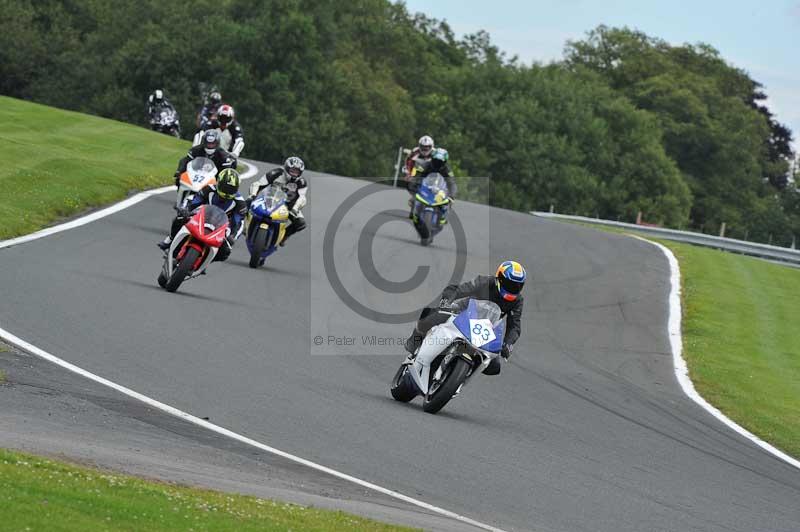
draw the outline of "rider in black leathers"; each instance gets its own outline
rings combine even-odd
[[[219,136],[216,131],[210,130],[204,134],[202,143],[193,147],[188,151],[187,155],[180,160],[178,167],[174,175],[175,179],[175,185],[178,186],[181,174],[185,171],[190,161],[198,157],[205,157],[211,159],[219,172],[226,168],[236,168],[238,162],[236,157],[223,149],[219,145]]]
[[[175,107],[168,101],[162,89],[157,89],[148,96],[146,111],[151,127],[151,129],[156,130],[159,128],[158,121],[161,111],[167,109],[167,110],[176,111]]]
[[[526,274],[521,265],[515,263],[521,272],[523,281],[508,282],[509,272],[503,271],[511,261],[506,261],[500,265],[495,276],[478,276],[473,280],[457,285],[449,285],[442,292],[439,307],[423,309],[414,331],[405,344],[405,349],[413,357],[423,341],[426,334],[432,327],[446,322],[451,316],[438,311],[446,308],[455,300],[468,297],[473,299],[490,301],[497,304],[506,320],[506,326],[501,355],[505,360],[510,357],[513,347],[521,333],[521,320],[523,308],[523,298],[520,294]],[[500,360],[495,358],[484,371],[484,374],[493,375],[500,374]],[[510,289],[517,292],[511,295],[508,288],[513,285]]]

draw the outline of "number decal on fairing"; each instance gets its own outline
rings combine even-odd
[[[470,322],[471,343],[477,347],[480,347],[496,339],[496,337],[490,320],[486,319],[471,319]]]

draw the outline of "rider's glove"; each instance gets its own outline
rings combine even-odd
[[[179,184],[181,172],[177,171],[174,174],[174,180],[175,186],[179,186]]]
[[[446,298],[442,298],[439,303],[438,308],[439,306],[439,309],[449,310],[451,306],[452,303]]]
[[[185,220],[190,218],[191,216],[190,212],[188,209],[184,208],[180,208],[178,209],[177,210],[177,218]]]
[[[501,357],[507,360],[511,357],[512,351],[513,350],[512,345],[506,344],[504,343],[502,346],[501,353]]]

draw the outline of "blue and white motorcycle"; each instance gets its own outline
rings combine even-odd
[[[440,233],[446,221],[446,216],[451,200],[445,178],[437,173],[432,173],[423,179],[419,186],[414,198],[414,202],[412,206],[412,220],[421,240],[421,245],[426,246],[432,243],[434,236]]]
[[[278,185],[272,184],[263,189],[251,202],[246,221],[246,243],[250,256],[249,267],[256,268],[263,265],[267,257],[274,253],[279,245],[285,237],[289,219],[289,211],[286,204],[287,200],[286,192]]]
[[[501,317],[501,310],[494,302],[465,298],[454,301],[449,310],[438,310],[451,316],[445,323],[432,327],[424,339],[415,357],[408,357],[395,374],[390,391],[395,400],[407,403],[419,395],[424,396],[423,409],[429,413],[436,413],[461,391],[468,380],[474,375],[483,371],[491,361],[500,356],[505,330],[505,319]]]

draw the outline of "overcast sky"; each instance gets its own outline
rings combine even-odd
[[[800,0],[644,0],[499,0],[489,1],[467,0],[405,0],[409,11],[422,12],[431,17],[446,20],[458,36],[484,29],[490,33],[495,44],[509,55],[516,55],[526,63],[536,61],[544,63],[561,58],[565,40],[584,38],[585,32],[601,24],[612,26],[628,26],[675,44],[705,42],[716,48],[728,62],[749,72],[752,78],[765,85],[769,106],[778,119],[792,129],[796,147],[800,146],[800,16]]]

